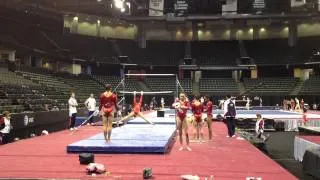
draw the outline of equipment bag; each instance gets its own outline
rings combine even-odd
[[[79,153],[79,158],[80,164],[87,164],[94,163],[94,154],[90,153],[81,153],[80,155]]]

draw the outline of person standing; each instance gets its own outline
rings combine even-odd
[[[186,149],[191,152],[191,148],[189,146],[189,138],[188,129],[187,116],[187,112],[190,106],[185,94],[186,93],[180,93],[179,98],[175,100],[175,103],[173,103],[172,107],[175,108],[176,112],[176,116],[177,130],[179,135],[179,139],[180,145],[179,151],[183,151],[181,150]],[[186,141],[186,145],[184,147],[183,142],[183,133],[184,133]]]
[[[299,100],[296,96],[295,99],[295,110],[296,112],[300,112],[301,109]]]
[[[100,103],[99,110],[101,113],[103,125],[103,129],[104,137],[107,143],[109,143],[111,139],[112,127],[114,119],[114,115],[115,109],[118,113],[119,111],[119,109],[117,96],[116,94],[112,92],[112,86],[109,84],[108,83],[105,87],[105,92],[101,93],[100,98]]]
[[[250,110],[250,98],[248,96],[246,99],[246,109],[249,110]]]
[[[85,105],[88,110],[88,115],[89,119],[88,122],[89,120],[89,125],[93,125],[93,114],[96,110],[96,99],[95,99],[93,94],[91,93],[89,98],[85,101]]]
[[[257,120],[255,129],[257,137],[261,139],[264,139],[263,133],[264,131],[264,120],[261,115],[262,114],[256,114]]]
[[[212,101],[206,96],[204,98],[205,102],[204,103],[205,111],[207,114],[206,122],[207,122],[209,134],[209,140],[212,140],[212,124],[213,114],[212,116],[213,105]]]
[[[165,102],[163,96],[161,99],[161,108],[164,109]]]
[[[70,123],[69,128],[71,131],[77,128],[75,128],[75,124],[77,113],[77,108],[78,104],[76,99],[75,98],[75,93],[71,93],[71,95],[68,101],[69,107],[69,111]]]
[[[196,95],[191,105],[191,107],[193,114],[194,119],[193,120],[193,124],[195,129],[194,140],[201,142],[203,142],[204,141],[202,129],[203,123],[202,115],[203,111],[203,103],[201,103],[201,99],[197,96]]]
[[[300,108],[302,109],[306,108],[304,106],[304,99],[301,99],[300,104]]]
[[[307,109],[305,108],[303,108],[303,117],[302,115],[303,121],[303,126],[307,126],[308,121],[307,116]]]
[[[3,111],[3,117],[1,119],[2,123],[0,123],[1,124],[3,124],[3,128],[0,131],[0,144],[6,144],[10,142],[10,133],[11,127],[10,120],[11,116],[9,115],[11,115],[9,111],[5,111],[4,113]]]
[[[236,109],[234,100],[232,100],[230,95],[228,95],[226,96],[227,100],[224,103],[224,116],[226,119],[227,126],[228,130],[228,136],[226,137],[235,137],[235,123]]]

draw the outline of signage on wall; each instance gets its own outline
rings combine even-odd
[[[27,126],[30,124],[34,123],[34,117],[28,117],[28,115],[25,115],[24,118],[24,125]]]
[[[187,13],[189,6],[189,5],[187,0],[176,0],[175,5],[174,3],[174,8],[175,12],[180,13],[178,14],[183,14]]]

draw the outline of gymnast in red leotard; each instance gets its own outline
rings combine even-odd
[[[122,122],[127,119],[134,116],[138,116],[145,120],[147,122],[153,125],[154,125],[154,123],[144,117],[145,116],[141,113],[141,109],[143,101],[143,91],[141,91],[141,95],[139,99],[136,95],[136,91],[134,91],[134,98],[133,107],[133,111],[129,113],[126,117],[122,118],[119,122]]]
[[[202,130],[203,118],[202,120],[203,105],[200,101],[198,96],[196,96],[193,101],[192,105],[191,105],[194,118],[193,123],[194,126],[196,131],[194,139],[201,141],[203,140],[203,134],[201,130]]]
[[[180,144],[181,146],[179,149],[180,151],[186,148],[189,151],[191,151],[191,149],[189,146],[189,141],[188,128],[187,119],[187,115],[186,115],[189,108],[189,102],[188,102],[184,93],[180,93],[179,100],[178,98],[174,104],[173,103],[173,108],[175,108],[177,113],[176,116],[177,129],[178,131]],[[183,139],[182,132],[183,130],[186,138],[186,147],[183,146]]]
[[[105,92],[100,95],[100,104],[99,109],[101,113],[102,117],[104,134],[105,140],[108,142],[110,142],[111,135],[112,129],[112,125],[114,118],[114,109],[119,110],[119,108],[117,104],[117,95],[111,92],[111,85],[106,85],[106,89]]]
[[[212,101],[206,96],[204,98],[205,107],[204,105],[205,109],[206,114],[207,113],[206,123],[207,122],[209,134],[209,140],[212,140],[212,124],[213,114],[212,116],[213,105]]]

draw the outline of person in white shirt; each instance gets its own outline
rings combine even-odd
[[[262,133],[264,133],[264,124],[265,126],[264,120],[261,115],[262,114],[256,114],[257,120],[255,129],[257,137],[257,138],[262,139],[265,141],[267,140],[269,136],[266,136]]]
[[[10,132],[11,128],[10,119],[11,118],[10,115],[11,115],[9,111],[5,111],[4,113],[3,111],[3,117],[1,119],[2,123],[0,124],[3,124],[3,128],[0,131],[0,144],[6,144],[10,142]]]
[[[77,113],[77,108],[78,104],[76,99],[75,98],[75,93],[71,93],[71,96],[68,101],[69,107],[69,111],[70,123],[70,127],[69,125],[70,130],[74,130],[75,128],[75,124]]]
[[[95,99],[93,94],[91,93],[89,98],[85,101],[85,105],[88,110],[88,117],[90,117],[88,121],[89,123],[89,125],[93,125],[93,114],[96,110],[96,99]]]
[[[250,99],[251,98],[247,97],[246,102],[246,109],[249,110],[250,110]]]
[[[163,96],[161,99],[161,108],[164,109],[165,102]]]

